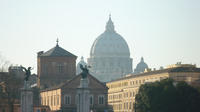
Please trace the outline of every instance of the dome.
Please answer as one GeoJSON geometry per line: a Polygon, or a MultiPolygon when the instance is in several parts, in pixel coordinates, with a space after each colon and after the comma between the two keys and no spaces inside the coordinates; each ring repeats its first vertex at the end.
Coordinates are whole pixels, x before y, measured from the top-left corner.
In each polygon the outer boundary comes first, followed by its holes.
{"type": "Polygon", "coordinates": [[[146,68],[147,70],[148,66],[144,61],[143,57],[142,56],[141,60],[137,65],[135,71],[134,69],[134,73],[141,73],[145,71],[146,68]]]}
{"type": "Polygon", "coordinates": [[[77,75],[81,73],[82,70],[80,68],[80,64],[82,64],[84,66],[88,64],[84,61],[84,57],[82,56],[80,61],[77,65],[76,69],[76,73],[77,75]]]}
{"type": "Polygon", "coordinates": [[[97,38],[94,42],[91,48],[90,55],[90,57],[130,57],[130,53],[129,48],[126,42],[121,35],[120,35],[114,30],[114,26],[112,21],[110,16],[109,19],[109,20],[106,25],[106,30],[99,36],[97,38]]]}

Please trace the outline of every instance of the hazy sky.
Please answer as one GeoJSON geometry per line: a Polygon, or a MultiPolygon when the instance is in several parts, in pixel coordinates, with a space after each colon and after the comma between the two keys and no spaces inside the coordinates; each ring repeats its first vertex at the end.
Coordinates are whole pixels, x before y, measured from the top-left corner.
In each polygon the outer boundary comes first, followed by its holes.
{"type": "Polygon", "coordinates": [[[78,56],[77,63],[83,55],[85,59],[89,57],[89,53],[93,42],[100,34],[104,32],[106,23],[108,20],[109,13],[111,13],[115,28],[118,33],[124,37],[129,46],[131,54],[131,58],[133,58],[133,67],[135,68],[136,64],[140,61],[141,56],[143,56],[146,63],[152,68],[157,68],[181,61],[184,63],[190,63],[200,65],[200,0],[0,0],[0,54],[12,63],[25,66],[30,66],[34,67],[36,73],[37,65],[37,52],[42,50],[46,51],[55,46],[57,37],[60,41],[59,44],[61,47],[78,56]]]}

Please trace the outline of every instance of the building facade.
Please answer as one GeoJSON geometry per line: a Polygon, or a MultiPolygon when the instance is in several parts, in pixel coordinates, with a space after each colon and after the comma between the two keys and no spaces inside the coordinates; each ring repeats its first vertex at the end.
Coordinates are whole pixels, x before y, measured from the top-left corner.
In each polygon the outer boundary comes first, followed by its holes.
{"type": "Polygon", "coordinates": [[[57,45],[53,48],[46,52],[40,51],[37,56],[37,73],[39,78],[38,82],[38,86],[42,88],[45,88],[60,84],[62,82],[66,80],[69,80],[76,76],[76,62],[77,56],[67,51],[59,46],[57,42],[57,45]]]}
{"type": "MultiPolygon", "coordinates": [[[[80,83],[81,75],[77,75],[76,77],[69,81],[67,81],[64,83],[55,87],[46,89],[41,91],[40,93],[41,99],[41,104],[45,106],[49,106],[52,112],[53,111],[60,111],[62,110],[64,112],[76,112],[77,106],[78,95],[77,94],[77,89],[80,85],[80,83]]],[[[104,84],[99,81],[94,77],[90,75],[88,75],[89,84],[90,104],[90,110],[94,112],[104,112],[105,110],[109,110],[109,108],[107,102],[107,94],[108,88],[104,84]]]]}
{"type": "Polygon", "coordinates": [[[112,80],[117,79],[128,73],[132,73],[132,60],[130,57],[130,53],[128,45],[122,36],[117,33],[114,28],[114,25],[111,19],[111,17],[109,17],[109,19],[106,25],[106,29],[105,30],[101,35],[97,37],[93,44],[91,48],[90,54],[90,58],[88,58],[88,65],[91,66],[90,71],[96,78],[103,82],[107,82],[112,80]]]}
{"type": "Polygon", "coordinates": [[[114,112],[134,112],[135,95],[136,95],[141,84],[152,82],[163,80],[161,79],[171,78],[175,80],[176,81],[184,81],[191,85],[196,82],[200,83],[199,82],[200,78],[200,68],[196,68],[196,66],[194,65],[190,65],[184,64],[186,65],[180,64],[176,64],[172,66],[169,66],[168,68],[160,70],[148,71],[136,75],[130,74],[126,77],[113,81],[109,82],[106,84],[109,89],[108,92],[108,104],[112,106],[114,112]]]}

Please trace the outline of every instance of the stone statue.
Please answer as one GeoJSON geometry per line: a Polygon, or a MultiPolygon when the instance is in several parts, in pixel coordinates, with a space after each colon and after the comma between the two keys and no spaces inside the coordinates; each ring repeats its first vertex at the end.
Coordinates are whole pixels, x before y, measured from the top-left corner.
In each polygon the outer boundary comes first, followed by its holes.
{"type": "Polygon", "coordinates": [[[29,66],[27,70],[25,67],[21,66],[22,70],[26,71],[25,72],[26,77],[25,78],[25,79],[23,80],[28,81],[31,74],[31,72],[32,68],[30,67],[29,66]]]}
{"type": "Polygon", "coordinates": [[[81,73],[82,79],[88,78],[87,77],[87,76],[89,73],[89,71],[86,65],[85,66],[84,68],[82,64],[80,64],[80,67],[82,71],[81,73]]]}

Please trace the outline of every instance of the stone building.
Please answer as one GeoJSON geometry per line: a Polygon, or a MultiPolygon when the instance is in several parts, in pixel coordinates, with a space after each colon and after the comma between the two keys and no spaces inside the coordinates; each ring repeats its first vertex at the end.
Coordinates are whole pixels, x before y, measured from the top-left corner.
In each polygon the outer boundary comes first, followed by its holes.
{"type": "Polygon", "coordinates": [[[132,73],[132,60],[130,57],[130,53],[128,45],[122,36],[117,33],[114,28],[114,25],[111,19],[111,15],[106,25],[105,31],[99,36],[96,39],[93,44],[91,48],[90,54],[90,58],[88,58],[88,65],[91,66],[90,70],[93,75],[98,79],[103,82],[105,82],[119,78],[126,74],[131,73],[132,73]]]}
{"type": "Polygon", "coordinates": [[[184,81],[192,85],[199,85],[200,75],[200,68],[198,68],[194,65],[182,64],[177,64],[173,65],[168,67],[168,68],[160,70],[149,71],[143,72],[145,73],[140,73],[136,75],[130,74],[126,77],[118,79],[114,81],[109,82],[106,84],[109,89],[108,92],[108,104],[111,105],[112,105],[114,112],[134,112],[135,95],[136,95],[141,84],[147,83],[150,82],[159,81],[166,78],[171,78],[175,80],[176,81],[184,81]]]}
{"type": "MultiPolygon", "coordinates": [[[[50,107],[51,111],[60,111],[58,110],[65,112],[76,112],[77,106],[77,89],[80,85],[80,83],[81,75],[77,75],[76,77],[71,80],[65,82],[57,86],[43,90],[40,92],[41,100],[41,104],[50,107]]],[[[94,77],[92,75],[88,75],[89,84],[90,104],[90,110],[93,110],[93,112],[103,112],[106,110],[108,110],[107,99],[107,94],[108,88],[104,84],[99,81],[94,77]]]]}
{"type": "Polygon", "coordinates": [[[76,76],[76,62],[77,56],[67,51],[59,46],[57,40],[57,45],[51,49],[46,52],[40,51],[37,56],[37,73],[39,78],[38,82],[38,86],[39,86],[42,88],[51,87],[51,86],[59,84],[64,81],[69,80],[76,76]]]}

